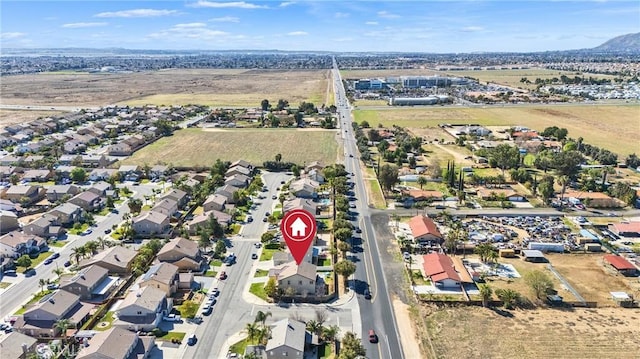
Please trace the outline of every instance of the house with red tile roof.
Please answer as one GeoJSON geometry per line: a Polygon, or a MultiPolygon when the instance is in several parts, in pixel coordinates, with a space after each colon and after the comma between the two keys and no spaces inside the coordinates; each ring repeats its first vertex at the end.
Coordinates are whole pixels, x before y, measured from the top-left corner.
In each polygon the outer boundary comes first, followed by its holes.
{"type": "Polygon", "coordinates": [[[452,259],[445,254],[437,253],[431,253],[423,256],[423,268],[425,273],[436,286],[449,287],[460,287],[462,280],[455,268],[452,259]]]}
{"type": "Polygon", "coordinates": [[[635,276],[638,272],[638,268],[630,262],[621,256],[612,254],[608,254],[603,257],[605,262],[610,265],[614,268],[620,273],[626,276],[635,276]]]}
{"type": "Polygon", "coordinates": [[[620,236],[629,237],[640,237],[640,221],[631,222],[615,223],[610,225],[609,228],[612,232],[620,236]]]}
{"type": "Polygon", "coordinates": [[[410,219],[409,224],[413,237],[416,242],[436,242],[440,243],[443,241],[443,237],[435,224],[432,219],[424,215],[418,215],[410,219]]]}

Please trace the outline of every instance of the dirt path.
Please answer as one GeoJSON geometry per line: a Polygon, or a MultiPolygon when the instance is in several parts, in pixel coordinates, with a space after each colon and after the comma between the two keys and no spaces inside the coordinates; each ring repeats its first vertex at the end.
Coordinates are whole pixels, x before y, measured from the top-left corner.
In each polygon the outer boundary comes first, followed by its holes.
{"type": "Polygon", "coordinates": [[[448,148],[447,147],[440,144],[434,143],[434,147],[435,146],[444,151],[450,154],[458,161],[466,163],[473,164],[473,161],[471,161],[467,159],[464,158],[468,156],[466,156],[448,148]]]}
{"type": "Polygon", "coordinates": [[[403,352],[405,358],[420,358],[422,357],[418,343],[419,341],[414,327],[411,323],[415,321],[410,319],[409,306],[398,299],[394,299],[392,304],[393,304],[394,311],[396,318],[399,333],[403,352]]]}

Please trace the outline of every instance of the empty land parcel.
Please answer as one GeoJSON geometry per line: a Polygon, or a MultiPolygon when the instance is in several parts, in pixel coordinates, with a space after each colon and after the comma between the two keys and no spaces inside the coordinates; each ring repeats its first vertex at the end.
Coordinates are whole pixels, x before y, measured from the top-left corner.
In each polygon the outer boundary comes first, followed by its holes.
{"type": "Polygon", "coordinates": [[[401,108],[392,108],[377,110],[360,110],[354,111],[356,122],[366,120],[373,126],[380,124],[387,126],[397,125],[408,128],[424,128],[435,127],[440,123],[461,124],[476,124],[492,126],[510,126],[517,125],[526,126],[540,131],[549,126],[556,126],[568,128],[570,138],[583,137],[585,142],[594,145],[605,148],[624,156],[639,151],[638,147],[637,136],[640,126],[640,106],[636,105],[556,105],[538,106],[524,105],[518,106],[495,107],[491,106],[465,108],[467,107],[401,108]]]}
{"type": "Polygon", "coordinates": [[[336,162],[338,147],[335,130],[275,129],[231,129],[227,130],[217,129],[205,130],[192,128],[178,131],[172,136],[162,138],[138,151],[131,157],[123,161],[124,164],[152,165],[161,162],[183,167],[210,166],[218,159],[232,161],[243,159],[257,165],[261,165],[264,161],[273,160],[277,154],[282,154],[282,161],[296,163],[300,165],[314,161],[321,161],[327,165],[336,162]]]}
{"type": "Polygon", "coordinates": [[[0,83],[0,90],[4,104],[27,105],[67,105],[93,107],[114,104],[147,105],[197,104],[224,107],[257,107],[264,98],[275,104],[280,99],[288,100],[293,106],[303,101],[309,101],[319,106],[327,101],[327,85],[330,74],[328,70],[253,70],[231,69],[199,69],[197,70],[170,70],[123,73],[96,74],[60,72],[12,76],[3,77],[0,83]]]}
{"type": "Polygon", "coordinates": [[[638,311],[620,308],[577,309],[573,310],[548,309],[516,310],[506,313],[475,307],[441,308],[423,307],[425,322],[438,358],[615,358],[637,358],[640,351],[640,342],[636,340],[640,332],[640,326],[636,325],[640,317],[638,311]]]}

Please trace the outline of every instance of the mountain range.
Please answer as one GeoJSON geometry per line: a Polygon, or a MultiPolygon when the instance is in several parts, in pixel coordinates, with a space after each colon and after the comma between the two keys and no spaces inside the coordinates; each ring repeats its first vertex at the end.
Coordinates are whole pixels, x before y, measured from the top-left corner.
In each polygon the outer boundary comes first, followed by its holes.
{"type": "Polygon", "coordinates": [[[596,47],[591,49],[592,50],[598,52],[633,52],[635,53],[640,52],[640,33],[632,33],[615,37],[596,47]]]}

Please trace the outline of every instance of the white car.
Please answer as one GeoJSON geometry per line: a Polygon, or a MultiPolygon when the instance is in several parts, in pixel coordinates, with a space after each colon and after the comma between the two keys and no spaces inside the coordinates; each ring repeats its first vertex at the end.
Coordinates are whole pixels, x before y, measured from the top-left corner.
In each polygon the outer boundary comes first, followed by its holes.
{"type": "Polygon", "coordinates": [[[163,320],[171,322],[177,322],[181,321],[181,319],[180,315],[172,314],[167,315],[169,316],[165,316],[164,315],[163,320]]]}

